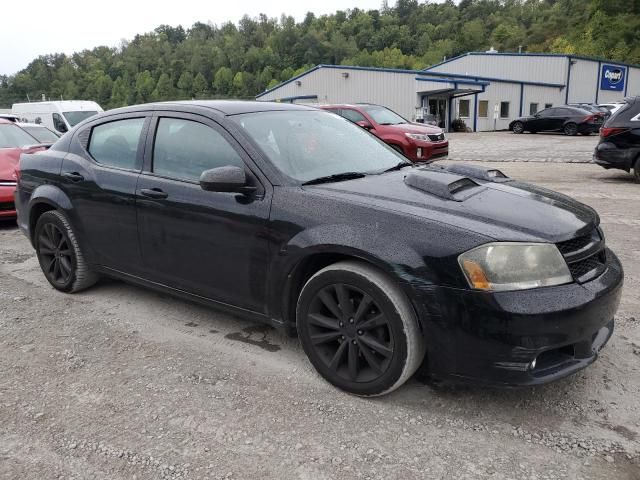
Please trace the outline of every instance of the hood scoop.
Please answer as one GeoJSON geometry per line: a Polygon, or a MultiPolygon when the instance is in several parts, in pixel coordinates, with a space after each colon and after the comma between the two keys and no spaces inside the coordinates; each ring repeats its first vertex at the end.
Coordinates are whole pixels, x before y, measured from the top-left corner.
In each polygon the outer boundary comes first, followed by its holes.
{"type": "Polygon", "coordinates": [[[444,165],[431,165],[427,168],[439,171],[444,171],[488,182],[499,183],[509,182],[513,180],[498,169],[487,169],[472,165],[464,164],[444,165]]]}
{"type": "Polygon", "coordinates": [[[443,169],[432,169],[426,168],[409,173],[404,179],[404,183],[408,186],[447,200],[461,202],[485,189],[473,180],[467,177],[450,173],[443,169]]]}

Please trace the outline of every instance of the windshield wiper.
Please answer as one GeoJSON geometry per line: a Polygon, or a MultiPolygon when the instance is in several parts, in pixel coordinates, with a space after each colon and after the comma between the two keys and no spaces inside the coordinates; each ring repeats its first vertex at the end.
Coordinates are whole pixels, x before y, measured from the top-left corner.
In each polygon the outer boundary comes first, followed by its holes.
{"type": "Polygon", "coordinates": [[[302,183],[302,185],[310,185],[335,182],[345,180],[355,179],[364,177],[366,174],[359,172],[345,172],[336,174],[319,177],[302,183]]]}
{"type": "Polygon", "coordinates": [[[381,172],[382,173],[390,172],[402,169],[402,168],[407,167],[413,166],[413,164],[409,162],[400,162],[394,166],[387,169],[381,172]]]}

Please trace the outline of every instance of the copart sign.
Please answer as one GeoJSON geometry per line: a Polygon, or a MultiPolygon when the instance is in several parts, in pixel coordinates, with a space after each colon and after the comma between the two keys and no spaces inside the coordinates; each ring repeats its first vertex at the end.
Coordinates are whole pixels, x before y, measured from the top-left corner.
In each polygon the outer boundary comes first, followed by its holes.
{"type": "Polygon", "coordinates": [[[604,64],[602,65],[601,76],[600,89],[604,90],[623,91],[626,78],[626,68],[618,66],[604,64]]]}

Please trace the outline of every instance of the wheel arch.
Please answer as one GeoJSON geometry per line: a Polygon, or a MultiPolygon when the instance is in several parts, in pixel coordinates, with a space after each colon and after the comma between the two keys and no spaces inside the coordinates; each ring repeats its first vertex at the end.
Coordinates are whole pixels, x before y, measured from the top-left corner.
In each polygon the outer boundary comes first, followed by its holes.
{"type": "Polygon", "coordinates": [[[41,185],[35,189],[30,198],[27,210],[28,214],[29,238],[33,246],[34,244],[35,226],[41,215],[48,211],[55,210],[59,210],[67,213],[73,208],[70,200],[62,190],[52,185],[41,185]]]}

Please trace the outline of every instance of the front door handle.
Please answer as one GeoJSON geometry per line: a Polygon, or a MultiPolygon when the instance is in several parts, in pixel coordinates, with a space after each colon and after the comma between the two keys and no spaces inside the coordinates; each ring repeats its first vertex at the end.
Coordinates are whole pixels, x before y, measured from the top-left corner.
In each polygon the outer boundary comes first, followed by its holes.
{"type": "Polygon", "coordinates": [[[153,188],[151,189],[141,189],[140,193],[144,196],[155,199],[164,199],[168,197],[167,193],[158,188],[153,188]]]}
{"type": "Polygon", "coordinates": [[[67,179],[68,179],[73,182],[79,182],[84,180],[83,176],[77,172],[64,172],[66,173],[62,173],[62,176],[67,179]]]}

